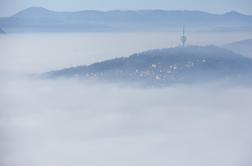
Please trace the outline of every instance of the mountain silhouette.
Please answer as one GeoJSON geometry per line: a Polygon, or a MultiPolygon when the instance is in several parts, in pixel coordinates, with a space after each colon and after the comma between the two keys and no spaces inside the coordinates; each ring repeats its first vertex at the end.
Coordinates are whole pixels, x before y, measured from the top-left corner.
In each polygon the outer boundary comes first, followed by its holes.
{"type": "Polygon", "coordinates": [[[228,49],[232,51],[243,55],[248,57],[252,58],[252,39],[245,39],[247,40],[243,40],[230,43],[224,46],[224,48],[228,49]]]}
{"type": "Polygon", "coordinates": [[[234,11],[222,14],[215,14],[199,11],[173,10],[121,10],[103,11],[87,10],[75,12],[56,12],[40,7],[32,7],[19,12],[11,17],[4,17],[0,18],[0,27],[3,27],[8,32],[98,32],[109,32],[142,31],[175,31],[182,26],[181,25],[185,24],[189,30],[207,30],[211,31],[238,30],[250,30],[252,26],[252,16],[239,13],[234,11]]]}
{"type": "Polygon", "coordinates": [[[207,46],[203,47],[195,46],[189,46],[187,47],[181,47],[162,49],[152,50],[132,55],[128,57],[117,58],[89,65],[78,66],[55,71],[48,72],[41,75],[42,78],[52,79],[59,78],[70,78],[77,77],[82,79],[101,80],[113,82],[139,83],[149,85],[166,85],[176,83],[196,83],[216,81],[236,81],[245,79],[250,81],[252,74],[252,59],[244,57],[227,50],[214,46],[207,46]]]}

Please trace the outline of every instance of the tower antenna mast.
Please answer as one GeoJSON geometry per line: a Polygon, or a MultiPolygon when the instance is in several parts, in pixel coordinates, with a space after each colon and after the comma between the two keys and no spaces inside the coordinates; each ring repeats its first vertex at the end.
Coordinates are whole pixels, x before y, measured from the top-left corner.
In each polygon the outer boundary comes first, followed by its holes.
{"type": "Polygon", "coordinates": [[[183,32],[181,38],[182,45],[184,48],[187,40],[187,37],[185,35],[185,26],[183,24],[183,32]]]}

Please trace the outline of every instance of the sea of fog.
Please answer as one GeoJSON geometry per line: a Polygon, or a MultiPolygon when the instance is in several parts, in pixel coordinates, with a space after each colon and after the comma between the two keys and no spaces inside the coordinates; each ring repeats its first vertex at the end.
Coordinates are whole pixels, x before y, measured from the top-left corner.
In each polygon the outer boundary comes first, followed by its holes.
{"type": "MultiPolygon", "coordinates": [[[[181,32],[172,32],[168,33],[89,33],[47,34],[10,34],[0,35],[0,72],[28,73],[33,72],[44,72],[50,70],[79,65],[88,64],[116,57],[128,56],[135,53],[152,49],[174,47],[180,45],[180,38],[181,32]]],[[[200,32],[188,32],[187,35],[189,45],[211,45],[213,44],[219,46],[232,42],[245,39],[252,38],[252,32],[221,32],[217,33],[215,32],[210,33],[200,32]]]]}
{"type": "MultiPolygon", "coordinates": [[[[232,86],[222,85],[175,85],[164,88],[139,88],[121,85],[97,82],[89,82],[77,79],[39,80],[33,80],[22,74],[38,73],[60,68],[91,63],[115,57],[126,56],[133,53],[155,48],[173,47],[179,44],[179,33],[160,33],[156,34],[134,33],[113,34],[97,33],[84,33],[82,34],[13,34],[0,36],[0,166],[7,166],[99,166],[202,166],[251,166],[252,162],[251,156],[252,152],[252,101],[252,88],[239,85],[232,86]]],[[[204,45],[215,44],[220,46],[227,43],[252,37],[245,33],[202,33],[188,34],[190,44],[204,45]]]]}

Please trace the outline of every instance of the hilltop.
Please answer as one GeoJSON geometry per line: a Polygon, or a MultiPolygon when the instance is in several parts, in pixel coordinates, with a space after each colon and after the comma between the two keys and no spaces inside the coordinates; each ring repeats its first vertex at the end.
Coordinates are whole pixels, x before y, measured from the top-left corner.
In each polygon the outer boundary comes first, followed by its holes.
{"type": "Polygon", "coordinates": [[[196,83],[216,81],[223,81],[227,80],[231,81],[252,78],[252,59],[241,56],[232,52],[218,47],[212,46],[201,47],[197,46],[191,46],[187,47],[181,47],[162,49],[152,50],[140,53],[134,54],[128,57],[123,57],[87,65],[72,67],[60,70],[43,73],[42,78],[52,79],[59,78],[70,78],[77,77],[83,79],[100,80],[112,82],[118,82],[135,83],[155,85],[165,85],[177,83],[196,83]]]}

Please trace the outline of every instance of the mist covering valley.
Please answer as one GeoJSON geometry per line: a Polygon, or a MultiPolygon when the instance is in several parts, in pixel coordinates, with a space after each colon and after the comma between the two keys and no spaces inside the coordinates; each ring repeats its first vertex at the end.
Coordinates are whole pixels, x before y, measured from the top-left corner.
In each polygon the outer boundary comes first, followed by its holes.
{"type": "MultiPolygon", "coordinates": [[[[219,69],[225,69],[225,75],[239,70],[238,74],[243,76],[240,80],[250,82],[245,84],[238,82],[234,84],[233,80],[206,79],[196,84],[176,82],[163,87],[149,86],[132,86],[127,82],[109,81],[66,76],[66,70],[82,66],[90,65],[116,59],[127,59],[130,55],[150,53],[152,57],[156,58],[156,53],[163,53],[165,57],[169,51],[176,50],[180,58],[184,61],[190,49],[186,50],[185,56],[181,58],[181,50],[185,49],[180,45],[181,28],[173,32],[127,32],[113,33],[109,32],[91,33],[17,33],[0,35],[0,130],[0,165],[7,166],[80,166],[84,165],[95,166],[107,165],[116,166],[140,166],[161,166],[165,165],[182,166],[250,166],[252,162],[251,157],[252,152],[251,107],[252,89],[250,83],[251,77],[251,42],[252,35],[250,31],[201,32],[191,31],[186,31],[188,40],[186,48],[191,48],[192,55],[198,57],[203,53],[209,60],[216,56],[214,63],[206,63],[208,67],[195,69],[206,71],[200,76],[208,77],[208,69],[213,69],[213,75],[222,74],[219,69]],[[63,77],[37,78],[30,75],[39,75],[53,71],[63,71],[63,77]],[[201,54],[197,55],[194,48],[199,48],[201,54]],[[224,56],[224,60],[219,61],[220,56],[224,56]],[[220,61],[222,65],[215,65],[220,61]],[[229,61],[233,56],[235,60],[229,61]],[[157,50],[152,52],[147,50],[157,50]],[[216,50],[218,54],[214,54],[216,50]]],[[[157,68],[157,64],[147,56],[148,61],[140,61],[144,64],[148,63],[148,67],[157,68]]],[[[172,59],[157,59],[165,65],[172,59]]],[[[201,59],[202,64],[205,64],[205,59],[201,59]]],[[[155,73],[154,81],[158,80],[155,73]]],[[[194,72],[189,76],[195,76],[194,72]]],[[[126,65],[126,70],[130,66],[126,65]]]]}
{"type": "Polygon", "coordinates": [[[251,102],[252,92],[251,88],[241,87],[235,87],[229,88],[225,87],[191,86],[174,86],[166,88],[150,89],[143,89],[107,84],[81,83],[76,80],[39,81],[23,80],[15,80],[2,85],[1,96],[1,150],[1,159],[2,165],[29,165],[48,166],[73,164],[78,166],[85,165],[127,165],[163,165],[163,163],[179,166],[186,165],[220,165],[225,166],[250,165],[252,161],[250,156],[252,143],[251,120],[252,116],[251,109],[251,102]]]}

